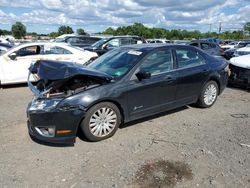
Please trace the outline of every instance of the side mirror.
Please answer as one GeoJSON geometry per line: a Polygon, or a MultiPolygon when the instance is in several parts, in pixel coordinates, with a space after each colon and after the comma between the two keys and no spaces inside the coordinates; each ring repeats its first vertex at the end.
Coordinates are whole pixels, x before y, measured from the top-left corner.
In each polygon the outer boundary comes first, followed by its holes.
{"type": "Polygon", "coordinates": [[[151,77],[151,73],[143,71],[139,71],[139,72],[135,74],[139,81],[140,81],[144,79],[149,79],[151,77]]]}
{"type": "Polygon", "coordinates": [[[107,50],[108,48],[108,44],[103,44],[102,47],[102,49],[107,50]]]}
{"type": "Polygon", "coordinates": [[[15,60],[17,56],[15,52],[14,52],[10,54],[9,57],[11,60],[15,60]]]}

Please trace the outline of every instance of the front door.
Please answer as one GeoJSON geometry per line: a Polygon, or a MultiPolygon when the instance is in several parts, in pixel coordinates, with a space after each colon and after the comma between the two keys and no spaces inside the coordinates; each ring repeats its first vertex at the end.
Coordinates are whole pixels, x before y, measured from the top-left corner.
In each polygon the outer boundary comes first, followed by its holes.
{"type": "Polygon", "coordinates": [[[41,47],[36,45],[35,46],[31,46],[25,47],[20,49],[15,52],[16,56],[15,58],[10,59],[11,53],[9,56],[5,56],[5,61],[2,62],[2,66],[3,76],[1,81],[3,84],[12,83],[20,83],[25,82],[27,81],[28,73],[28,67],[29,69],[31,63],[36,61],[40,53],[41,47]]]}
{"type": "Polygon", "coordinates": [[[135,72],[128,84],[127,102],[128,106],[128,113],[130,114],[131,120],[137,119],[148,115],[152,115],[168,109],[174,103],[176,88],[176,77],[175,72],[173,69],[173,61],[172,54],[170,48],[164,49],[159,49],[148,55],[142,60],[142,62],[135,72]],[[152,77],[145,79],[139,80],[135,75],[138,72],[150,73],[152,77]]]}

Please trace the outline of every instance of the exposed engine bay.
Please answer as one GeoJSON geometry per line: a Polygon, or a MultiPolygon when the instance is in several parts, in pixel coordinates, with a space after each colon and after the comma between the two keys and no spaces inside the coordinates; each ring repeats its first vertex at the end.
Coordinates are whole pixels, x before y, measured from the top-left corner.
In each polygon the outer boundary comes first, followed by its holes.
{"type": "Polygon", "coordinates": [[[42,98],[46,97],[47,98],[55,96],[57,97],[62,96],[69,96],[73,94],[78,93],[87,89],[98,86],[102,84],[109,83],[113,78],[113,77],[101,72],[79,65],[68,62],[63,62],[43,60],[39,60],[34,64],[31,65],[29,69],[28,83],[29,87],[34,94],[36,98],[42,98]],[[29,80],[31,74],[37,79],[37,83],[35,87],[29,80]]]}

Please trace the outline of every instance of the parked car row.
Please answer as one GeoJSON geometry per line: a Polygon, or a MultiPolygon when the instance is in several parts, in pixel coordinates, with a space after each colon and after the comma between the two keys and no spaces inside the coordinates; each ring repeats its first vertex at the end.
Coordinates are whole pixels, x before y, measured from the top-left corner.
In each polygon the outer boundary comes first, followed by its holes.
{"type": "Polygon", "coordinates": [[[0,55],[1,55],[6,52],[11,48],[13,47],[13,45],[4,43],[0,43],[0,55]]]}
{"type": "Polygon", "coordinates": [[[224,49],[224,54],[223,56],[227,59],[229,60],[230,59],[233,57],[243,55],[247,55],[248,53],[246,52],[250,51],[249,49],[250,41],[246,41],[248,40],[244,41],[241,41],[229,43],[231,44],[229,45],[222,46],[220,47],[224,49]],[[248,46],[248,48],[244,49],[244,47],[245,47],[248,46]],[[243,51],[242,49],[243,47],[243,51]]]}
{"type": "Polygon", "coordinates": [[[195,40],[188,43],[187,44],[200,48],[206,52],[211,55],[217,56],[221,56],[224,55],[224,51],[217,43],[211,42],[207,40],[195,40]]]}
{"type": "Polygon", "coordinates": [[[76,46],[81,48],[85,48],[83,47],[89,46],[93,44],[103,38],[99,37],[89,36],[73,35],[66,35],[59,38],[57,38],[53,41],[56,42],[62,42],[70,44],[72,46],[76,46]]]}
{"type": "Polygon", "coordinates": [[[104,38],[89,46],[83,49],[90,51],[93,51],[97,53],[100,56],[107,52],[108,51],[122,46],[129,45],[146,43],[146,41],[144,38],[136,36],[116,36],[112,37],[104,38]]]}

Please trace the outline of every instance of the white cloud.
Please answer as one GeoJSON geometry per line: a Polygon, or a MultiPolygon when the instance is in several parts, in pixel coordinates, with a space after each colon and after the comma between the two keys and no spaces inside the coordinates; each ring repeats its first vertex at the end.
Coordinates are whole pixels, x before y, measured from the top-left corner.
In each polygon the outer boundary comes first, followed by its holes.
{"type": "Polygon", "coordinates": [[[223,28],[242,27],[242,23],[247,21],[250,16],[250,5],[249,1],[243,0],[169,0],[159,0],[155,1],[149,0],[104,0],[100,1],[96,0],[40,0],[33,1],[29,0],[0,0],[0,16],[1,24],[12,24],[16,21],[21,21],[27,24],[37,24],[38,26],[42,24],[49,25],[66,25],[86,27],[94,27],[103,28],[111,26],[117,27],[118,26],[131,24],[135,22],[140,22],[153,27],[162,27],[168,29],[176,28],[181,29],[201,29],[205,27],[208,28],[208,24],[218,25],[220,20],[223,24],[223,28]],[[24,13],[16,13],[14,8],[26,8],[24,13]],[[4,8],[5,6],[10,7],[14,7],[12,12],[6,12],[4,8]],[[234,10],[232,12],[226,11],[230,9],[234,10]],[[238,7],[235,11],[234,7],[238,7]]]}

